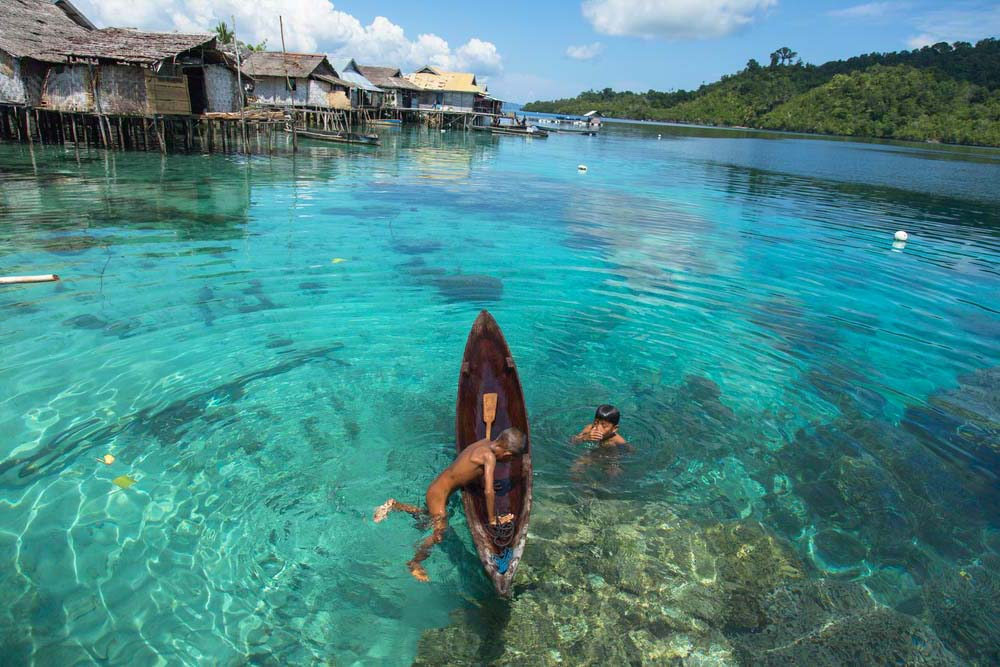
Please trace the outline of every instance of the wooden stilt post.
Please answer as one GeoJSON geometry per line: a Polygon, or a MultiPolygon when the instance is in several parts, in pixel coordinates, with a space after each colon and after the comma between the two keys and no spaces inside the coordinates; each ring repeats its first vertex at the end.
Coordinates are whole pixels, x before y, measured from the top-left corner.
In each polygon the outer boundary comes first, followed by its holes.
{"type": "Polygon", "coordinates": [[[98,127],[100,133],[102,146],[107,147],[107,138],[105,134],[104,126],[100,115],[96,116],[98,127]]]}

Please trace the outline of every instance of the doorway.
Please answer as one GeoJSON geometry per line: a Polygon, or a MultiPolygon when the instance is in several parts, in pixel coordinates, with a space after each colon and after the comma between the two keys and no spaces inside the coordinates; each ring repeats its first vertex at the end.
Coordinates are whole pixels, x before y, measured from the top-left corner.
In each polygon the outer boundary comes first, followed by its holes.
{"type": "Polygon", "coordinates": [[[193,67],[184,71],[187,81],[192,114],[200,115],[208,111],[208,102],[205,78],[203,69],[199,67],[193,67]]]}

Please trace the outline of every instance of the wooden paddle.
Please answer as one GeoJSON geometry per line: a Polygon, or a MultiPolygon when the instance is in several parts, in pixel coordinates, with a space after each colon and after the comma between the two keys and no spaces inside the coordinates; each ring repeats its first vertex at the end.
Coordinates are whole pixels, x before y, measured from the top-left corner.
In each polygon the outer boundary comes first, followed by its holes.
{"type": "Polygon", "coordinates": [[[491,440],[491,431],[492,425],[495,420],[496,413],[497,397],[497,393],[487,393],[483,395],[483,419],[486,424],[486,439],[491,440]]]}

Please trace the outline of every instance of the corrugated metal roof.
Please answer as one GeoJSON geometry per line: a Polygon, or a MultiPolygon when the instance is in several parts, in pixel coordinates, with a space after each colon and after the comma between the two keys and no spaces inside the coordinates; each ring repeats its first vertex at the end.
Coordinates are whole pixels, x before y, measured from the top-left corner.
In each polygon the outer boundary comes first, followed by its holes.
{"type": "Polygon", "coordinates": [[[426,66],[423,70],[406,75],[405,78],[425,90],[456,92],[463,92],[479,94],[486,94],[485,90],[476,84],[475,74],[464,72],[446,72],[426,66]]]}
{"type": "Polygon", "coordinates": [[[352,59],[343,69],[341,73],[341,77],[353,83],[358,87],[371,92],[383,92],[375,84],[370,81],[358,70],[355,62],[352,59]]]}
{"type": "Polygon", "coordinates": [[[349,88],[355,88],[356,86],[350,82],[334,76],[318,74],[313,74],[312,78],[327,82],[332,84],[349,88]]]}

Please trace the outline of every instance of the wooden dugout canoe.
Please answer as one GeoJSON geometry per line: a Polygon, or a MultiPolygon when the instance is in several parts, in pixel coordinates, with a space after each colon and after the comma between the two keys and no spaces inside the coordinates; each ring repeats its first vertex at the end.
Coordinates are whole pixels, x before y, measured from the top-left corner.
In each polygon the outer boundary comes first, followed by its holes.
{"type": "Polygon", "coordinates": [[[531,137],[540,138],[547,138],[548,134],[547,130],[536,127],[533,131],[529,131],[525,128],[514,126],[473,126],[472,129],[476,131],[490,132],[493,134],[531,137]]]}
{"type": "Polygon", "coordinates": [[[299,137],[322,141],[366,145],[380,145],[380,141],[377,134],[369,134],[340,131],[330,131],[314,129],[298,129],[297,127],[296,132],[299,137]]]}
{"type": "Polygon", "coordinates": [[[524,452],[509,462],[498,462],[494,470],[495,512],[498,517],[509,513],[515,516],[510,529],[497,531],[488,525],[485,497],[481,481],[463,488],[462,499],[468,525],[483,567],[500,595],[509,598],[515,572],[522,555],[527,535],[532,499],[532,469],[528,420],[522,388],[512,355],[498,324],[485,309],[475,320],[467,340],[460,371],[456,412],[456,448],[459,453],[466,447],[486,437],[483,395],[493,393],[497,394],[495,419],[490,436],[495,439],[504,429],[512,426],[521,430],[527,437],[524,452]]]}

